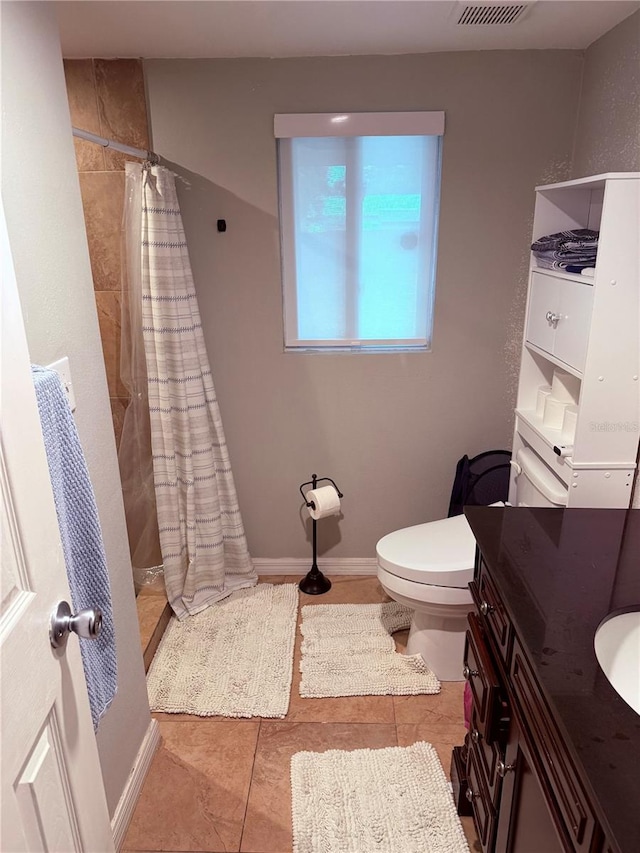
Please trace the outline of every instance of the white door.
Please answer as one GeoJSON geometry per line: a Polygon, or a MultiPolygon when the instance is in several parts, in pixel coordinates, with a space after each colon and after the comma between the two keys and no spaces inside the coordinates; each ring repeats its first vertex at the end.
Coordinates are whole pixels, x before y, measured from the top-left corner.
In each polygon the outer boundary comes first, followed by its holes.
{"type": "Polygon", "coordinates": [[[564,281],[560,294],[559,313],[561,317],[557,329],[554,345],[554,355],[561,360],[579,370],[583,372],[588,345],[593,302],[594,286],[587,283],[583,284],[571,281],[564,281]]]}
{"type": "Polygon", "coordinates": [[[533,272],[532,276],[529,300],[526,340],[547,352],[553,353],[555,334],[555,325],[546,318],[549,313],[557,314],[559,305],[558,283],[554,277],[533,272]]]}
{"type": "Polygon", "coordinates": [[[1,787],[0,791],[1,813],[0,850],[6,853],[41,851],[107,853],[114,848],[77,638],[72,634],[64,654],[53,651],[49,639],[49,620],[59,600],[70,600],[59,533],[31,375],[28,352],[3,211],[0,206],[0,245],[2,252],[0,447],[1,576],[0,617],[1,688],[0,703],[1,787]]]}

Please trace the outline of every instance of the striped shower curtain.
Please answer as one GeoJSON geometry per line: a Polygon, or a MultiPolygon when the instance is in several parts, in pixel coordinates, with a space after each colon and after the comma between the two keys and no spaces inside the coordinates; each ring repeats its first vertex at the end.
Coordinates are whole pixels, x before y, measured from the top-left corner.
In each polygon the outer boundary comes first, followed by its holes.
{"type": "Polygon", "coordinates": [[[125,238],[128,272],[128,298],[136,303],[129,316],[141,323],[148,396],[154,488],[160,545],[168,600],[179,619],[195,614],[239,588],[254,586],[257,578],[247,546],[205,344],[173,173],[164,167],[126,163],[125,238]]]}

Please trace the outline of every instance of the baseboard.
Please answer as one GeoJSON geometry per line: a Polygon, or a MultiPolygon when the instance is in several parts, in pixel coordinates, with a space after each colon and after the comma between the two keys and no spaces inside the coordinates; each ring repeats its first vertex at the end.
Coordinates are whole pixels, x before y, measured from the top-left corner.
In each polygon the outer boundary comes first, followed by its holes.
{"type": "MultiPolygon", "coordinates": [[[[350,575],[373,576],[377,575],[377,563],[375,558],[318,558],[318,567],[324,574],[338,576],[350,575]]],[[[311,567],[312,558],[259,558],[253,557],[253,562],[258,575],[266,576],[271,575],[288,575],[304,577],[311,567]]]]}
{"type": "Polygon", "coordinates": [[[160,743],[160,731],[156,719],[151,719],[139,750],[137,754],[130,774],[113,816],[111,823],[115,849],[119,852],[122,847],[139,795],[156,751],[160,743]]]}

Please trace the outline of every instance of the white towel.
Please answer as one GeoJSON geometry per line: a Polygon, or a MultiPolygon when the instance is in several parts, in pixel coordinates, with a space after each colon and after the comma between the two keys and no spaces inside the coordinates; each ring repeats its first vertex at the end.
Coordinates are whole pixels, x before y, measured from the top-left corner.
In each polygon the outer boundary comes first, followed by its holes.
{"type": "Polygon", "coordinates": [[[57,515],[74,612],[97,605],[103,613],[102,632],[96,640],[81,640],[80,645],[94,729],[98,727],[99,721],[113,700],[117,687],[117,672],[116,651],[109,580],[100,524],[93,490],[76,427],[60,378],[55,371],[33,365],[32,371],[57,515]]]}

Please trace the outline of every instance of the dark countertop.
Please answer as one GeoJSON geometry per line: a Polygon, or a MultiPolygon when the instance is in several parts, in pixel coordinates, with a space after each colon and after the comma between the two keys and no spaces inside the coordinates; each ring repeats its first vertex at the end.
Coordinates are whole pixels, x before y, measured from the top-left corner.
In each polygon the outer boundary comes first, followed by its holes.
{"type": "Polygon", "coordinates": [[[640,609],[640,510],[467,507],[464,511],[508,613],[575,764],[607,837],[624,853],[637,853],[640,849],[640,717],[618,696],[597,663],[593,643],[596,630],[606,616],[619,611],[640,609]]]}

